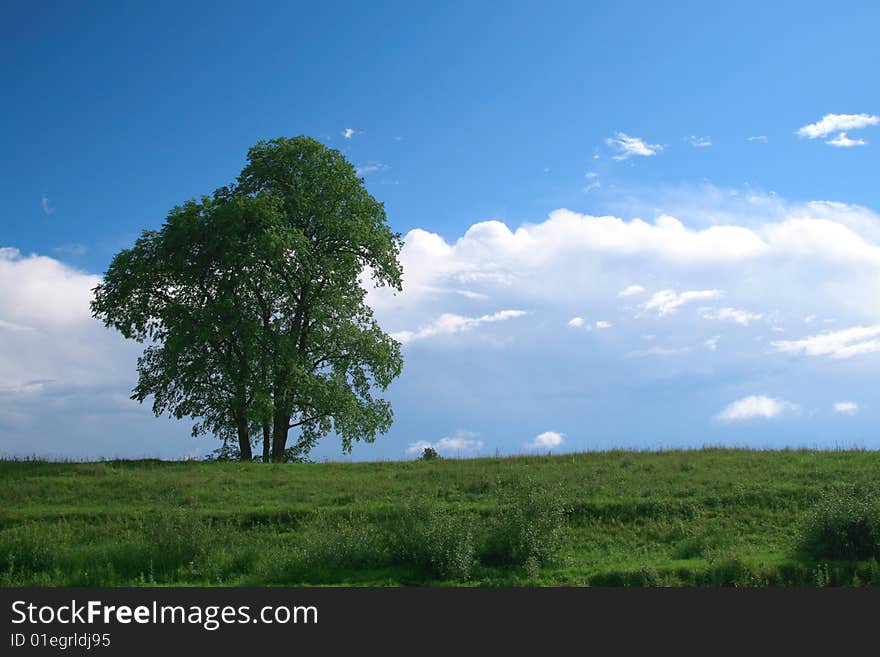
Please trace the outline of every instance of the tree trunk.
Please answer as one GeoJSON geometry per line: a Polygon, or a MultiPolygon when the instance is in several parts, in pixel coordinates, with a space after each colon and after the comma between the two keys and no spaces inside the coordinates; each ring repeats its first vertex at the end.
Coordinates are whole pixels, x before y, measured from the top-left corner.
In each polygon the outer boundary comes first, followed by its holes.
{"type": "Polygon", "coordinates": [[[289,429],[290,417],[289,413],[282,411],[276,411],[273,424],[273,434],[272,457],[272,462],[283,462],[286,445],[289,429]]]}
{"type": "Polygon", "coordinates": [[[269,422],[264,422],[262,427],[263,437],[262,462],[267,463],[271,461],[271,451],[272,447],[271,440],[271,428],[269,422]]]}
{"type": "Polygon", "coordinates": [[[246,419],[243,415],[236,418],[237,429],[241,461],[252,461],[252,452],[251,448],[248,424],[246,419]]]}

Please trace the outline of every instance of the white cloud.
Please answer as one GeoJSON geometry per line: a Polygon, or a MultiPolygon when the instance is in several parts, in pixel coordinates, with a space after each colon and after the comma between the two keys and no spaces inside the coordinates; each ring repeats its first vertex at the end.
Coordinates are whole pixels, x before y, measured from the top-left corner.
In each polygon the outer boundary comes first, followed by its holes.
{"type": "Polygon", "coordinates": [[[838,147],[852,147],[865,145],[867,142],[862,139],[854,139],[848,138],[846,132],[841,132],[838,136],[825,142],[827,144],[838,147]]]}
{"type": "MultiPolygon", "coordinates": [[[[789,363],[784,353],[841,357],[880,350],[880,216],[871,209],[824,200],[799,204],[750,189],[705,188],[647,198],[641,210],[626,210],[626,216],[595,216],[560,209],[535,222],[509,226],[499,221],[479,221],[463,233],[445,238],[420,228],[406,235],[401,254],[404,292],[370,291],[368,301],[384,329],[425,347],[408,351],[403,383],[394,389],[395,409],[410,393],[428,398],[437,391],[423,381],[437,373],[449,395],[441,412],[454,412],[465,398],[490,399],[507,410],[535,413],[536,399],[550,399],[554,405],[549,421],[564,427],[575,411],[561,410],[574,393],[600,396],[613,409],[621,380],[652,392],[659,381],[706,381],[706,395],[714,394],[718,384],[732,377],[759,391],[771,376],[774,389],[832,385],[838,398],[858,398],[858,391],[836,376],[858,377],[873,367],[872,363],[814,362],[808,369],[789,363]],[[725,349],[711,335],[722,329],[700,318],[701,308],[720,304],[762,317],[760,330],[724,334],[725,349]],[[595,332],[599,321],[614,321],[614,329],[584,341],[585,333],[567,329],[564,322],[578,315],[595,332]],[[528,309],[530,319],[506,324],[497,309],[528,309]],[[830,316],[845,331],[808,336],[830,327],[821,323],[830,316]],[[462,346],[453,353],[432,346],[454,340],[462,346]],[[712,293],[713,299],[694,302],[686,293],[712,293]],[[801,320],[810,314],[818,318],[809,326],[801,320]],[[632,350],[657,345],[651,353],[632,350]],[[653,300],[649,313],[640,304],[653,300]],[[506,332],[518,338],[504,342],[506,332]]],[[[0,250],[0,448],[26,440],[36,445],[47,406],[24,408],[27,399],[49,398],[71,385],[117,385],[121,408],[141,408],[125,399],[134,381],[137,346],[104,329],[87,312],[92,289],[100,278],[51,258],[23,255],[14,249],[0,250]],[[13,432],[7,417],[33,413],[33,432],[13,432]]],[[[131,455],[136,448],[113,447],[105,453],[131,455]]],[[[392,436],[400,454],[409,440],[392,436]]],[[[687,398],[694,387],[673,390],[687,398]]]]}
{"type": "Polygon", "coordinates": [[[721,337],[717,335],[708,339],[704,342],[704,346],[708,349],[712,351],[717,350],[718,343],[721,337]]]}
{"type": "Polygon", "coordinates": [[[55,326],[90,321],[89,303],[92,295],[91,290],[101,281],[100,277],[76,270],[50,257],[34,255],[24,256],[15,248],[0,248],[0,318],[28,325],[49,324],[55,326]]]}
{"type": "Polygon", "coordinates": [[[747,141],[751,142],[764,143],[768,143],[768,138],[764,135],[758,135],[756,136],[751,136],[747,138],[747,141]]]}
{"type": "Polygon", "coordinates": [[[763,315],[759,313],[756,313],[734,308],[726,307],[718,309],[705,309],[701,312],[701,316],[705,319],[725,321],[732,321],[744,326],[748,326],[750,322],[762,319],[763,315]]]}
{"type": "Polygon", "coordinates": [[[612,157],[616,160],[625,160],[632,156],[652,156],[663,150],[663,145],[645,143],[643,139],[636,137],[632,137],[622,132],[618,132],[615,136],[606,140],[607,145],[618,152],[612,157]]]}
{"type": "Polygon", "coordinates": [[[468,317],[450,313],[441,314],[434,322],[421,327],[415,331],[405,330],[390,334],[395,339],[404,343],[440,335],[449,335],[469,331],[482,324],[498,322],[523,316],[528,313],[521,310],[505,310],[477,317],[468,317]]]}
{"type": "Polygon", "coordinates": [[[0,330],[15,331],[32,331],[35,329],[32,327],[0,319],[0,330]]]}
{"type": "Polygon", "coordinates": [[[859,409],[859,405],[857,403],[849,401],[841,401],[833,404],[834,412],[840,414],[853,415],[857,413],[859,409]]]}
{"type": "Polygon", "coordinates": [[[753,396],[742,398],[730,404],[718,414],[717,419],[727,422],[734,422],[760,418],[761,419],[769,419],[776,418],[788,412],[795,412],[799,409],[797,405],[780,398],[772,398],[765,396],[753,396]]]}
{"type": "Polygon", "coordinates": [[[691,135],[688,139],[688,141],[693,147],[698,148],[703,148],[712,146],[712,142],[710,137],[702,137],[691,135]]]}
{"type": "Polygon", "coordinates": [[[355,171],[358,176],[362,176],[381,171],[386,171],[390,168],[387,165],[380,162],[369,162],[369,163],[362,165],[356,167],[355,171]]]}
{"type": "Polygon", "coordinates": [[[357,133],[354,129],[350,128],[346,128],[342,131],[342,135],[345,139],[349,139],[353,137],[357,133]]]}
{"type": "Polygon", "coordinates": [[[637,295],[645,292],[645,288],[640,285],[629,285],[617,294],[618,297],[627,297],[637,295]]]}
{"type": "Polygon", "coordinates": [[[587,331],[592,331],[593,329],[600,330],[611,328],[613,325],[611,322],[603,320],[598,320],[590,325],[583,317],[575,316],[570,319],[567,323],[568,328],[583,329],[587,331]]]}
{"type": "Polygon", "coordinates": [[[93,288],[101,281],[100,277],[72,268],[53,258],[31,254],[26,256],[13,247],[0,248],[0,389],[20,389],[35,381],[52,381],[59,386],[77,386],[100,385],[132,377],[134,372],[133,354],[138,345],[125,344],[121,337],[104,329],[99,322],[91,318],[89,306],[93,288]]]}
{"type": "Polygon", "coordinates": [[[832,114],[825,115],[819,122],[801,127],[796,134],[811,139],[823,137],[833,133],[864,128],[880,123],[880,117],[863,113],[859,114],[832,114]]]}
{"type": "Polygon", "coordinates": [[[646,310],[651,311],[655,311],[659,317],[669,315],[675,312],[684,304],[692,301],[719,298],[721,294],[720,290],[713,289],[709,290],[691,290],[678,293],[670,289],[666,289],[657,292],[646,302],[641,306],[646,310]]]}
{"type": "Polygon", "coordinates": [[[551,431],[546,431],[536,436],[531,442],[527,444],[527,448],[534,450],[549,450],[561,446],[565,441],[565,434],[551,431]]]}
{"type": "Polygon", "coordinates": [[[833,358],[843,359],[880,351],[880,325],[864,327],[860,326],[836,331],[825,332],[798,340],[786,341],[775,341],[770,344],[776,350],[781,352],[814,356],[829,356],[833,358]]]}
{"type": "Polygon", "coordinates": [[[475,432],[458,430],[451,436],[441,438],[433,443],[428,441],[419,441],[409,444],[406,450],[407,454],[412,455],[421,455],[426,448],[432,448],[440,454],[453,455],[457,455],[463,453],[473,453],[477,452],[483,448],[484,444],[481,440],[475,439],[479,434],[475,432]]]}
{"type": "Polygon", "coordinates": [[[50,200],[46,194],[41,195],[40,205],[41,209],[45,216],[49,216],[55,212],[55,208],[51,204],[50,200]]]}
{"type": "MultiPolygon", "coordinates": [[[[752,326],[759,318],[787,331],[788,341],[796,338],[796,319],[812,314],[837,318],[839,327],[880,324],[880,311],[874,311],[880,289],[880,216],[868,209],[827,201],[791,204],[771,195],[710,188],[715,206],[707,206],[700,197],[678,210],[689,222],[662,213],[653,221],[581,214],[564,209],[554,211],[543,221],[513,226],[494,220],[477,222],[454,240],[418,228],[407,233],[400,256],[404,274],[404,292],[396,295],[387,290],[371,291],[369,301],[382,325],[406,339],[469,330],[475,321],[498,309],[529,309],[537,317],[564,316],[561,326],[577,315],[585,321],[582,329],[623,310],[618,303],[638,299],[639,322],[670,318],[663,329],[642,324],[637,334],[658,333],[658,344],[701,344],[707,337],[684,309],[689,303],[699,310],[722,296],[735,302],[703,312],[711,318],[752,326]]],[[[629,323],[617,321],[615,334],[627,340],[629,323]]],[[[626,354],[635,346],[619,343],[626,354]]],[[[541,319],[528,326],[538,329],[541,319]]]]}

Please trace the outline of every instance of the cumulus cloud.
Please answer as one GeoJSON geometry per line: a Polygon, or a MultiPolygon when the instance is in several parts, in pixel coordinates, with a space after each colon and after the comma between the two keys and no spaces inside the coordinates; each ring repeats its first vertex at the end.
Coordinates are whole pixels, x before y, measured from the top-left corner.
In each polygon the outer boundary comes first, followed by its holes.
{"type": "Polygon", "coordinates": [[[444,437],[434,442],[424,441],[419,441],[409,444],[406,450],[407,454],[412,455],[420,455],[427,448],[431,448],[441,454],[450,455],[458,455],[463,453],[472,454],[477,452],[483,448],[484,444],[481,440],[476,439],[479,434],[474,432],[459,430],[451,436],[444,437]]]}
{"type": "Polygon", "coordinates": [[[831,113],[825,115],[818,122],[801,127],[796,134],[811,139],[827,136],[832,133],[864,128],[880,123],[880,117],[864,113],[858,114],[835,114],[831,113]]]}
{"type": "Polygon", "coordinates": [[[864,145],[868,142],[862,139],[854,139],[848,138],[846,132],[841,132],[834,138],[825,142],[827,144],[838,147],[851,147],[864,145]]]}
{"type": "Polygon", "coordinates": [[[841,401],[833,404],[833,408],[835,413],[848,415],[853,415],[857,413],[859,409],[859,405],[857,403],[849,401],[841,401]]]}
{"type": "Polygon", "coordinates": [[[19,322],[24,325],[55,326],[73,325],[86,321],[91,323],[89,305],[92,289],[101,281],[100,277],[72,268],[53,258],[33,254],[25,256],[17,249],[9,247],[0,248],[0,317],[8,321],[19,322]]]}
{"type": "Polygon", "coordinates": [[[770,419],[779,417],[787,412],[795,412],[799,409],[797,405],[780,398],[773,398],[765,396],[759,396],[751,395],[731,403],[716,416],[719,420],[727,422],[735,422],[754,419],[770,419]]]}
{"type": "Polygon", "coordinates": [[[617,132],[615,136],[607,139],[606,142],[617,154],[611,157],[616,160],[624,160],[634,156],[652,156],[663,150],[663,145],[645,143],[643,139],[636,137],[632,137],[622,132],[617,132]]]}
{"type": "MultiPolygon", "coordinates": [[[[750,189],[708,188],[672,196],[645,199],[643,212],[627,209],[624,216],[598,216],[559,209],[533,223],[509,225],[499,221],[480,221],[459,235],[446,238],[421,228],[408,232],[400,255],[404,274],[403,293],[371,289],[367,298],[383,328],[400,339],[420,345],[408,352],[403,383],[393,390],[395,409],[408,407],[399,400],[406,393],[430,398],[441,386],[425,387],[423,372],[437,373],[450,397],[465,389],[470,397],[531,414],[544,407],[548,422],[568,421],[572,413],[600,412],[571,399],[599,397],[611,407],[625,385],[652,392],[658,380],[680,394],[674,383],[705,375],[705,394],[724,394],[713,387],[734,373],[754,390],[761,390],[771,369],[775,388],[794,375],[798,386],[809,383],[786,369],[786,353],[843,358],[880,350],[880,216],[870,209],[831,201],[795,203],[750,189]],[[580,316],[582,330],[598,331],[601,322],[615,323],[599,340],[588,340],[564,323],[580,316]],[[724,335],[724,349],[713,335],[721,329],[702,317],[748,326],[724,335]],[[817,334],[823,317],[834,317],[842,331],[817,334]],[[458,349],[439,352],[432,347],[455,339],[458,349]],[[818,317],[812,326],[801,321],[810,314],[818,317]],[[655,344],[653,351],[632,351],[655,344]],[[631,355],[653,356],[636,361],[631,355]],[[641,336],[657,336],[648,343],[641,336]]],[[[33,440],[49,407],[26,401],[53,398],[72,386],[115,386],[119,408],[140,408],[126,399],[135,379],[134,364],[141,346],[126,342],[89,317],[88,302],[99,277],[44,256],[25,255],[7,247],[0,257],[0,450],[27,435],[33,440]],[[33,431],[7,428],[31,412],[33,431]]],[[[827,377],[862,364],[814,363],[809,370],[827,377]]],[[[65,413],[86,412],[75,396],[64,396],[65,413]]],[[[836,385],[839,397],[857,397],[858,391],[836,385]]],[[[144,436],[155,425],[145,408],[144,436]]],[[[401,436],[393,448],[399,455],[409,442],[401,436]]],[[[461,407],[463,398],[457,396],[443,412],[461,407]]],[[[720,408],[730,399],[719,396],[714,403],[720,408]]]]}
{"type": "Polygon", "coordinates": [[[532,441],[527,444],[527,448],[534,450],[550,450],[560,446],[565,442],[565,434],[552,431],[546,431],[536,436],[532,441]]]}
{"type": "Polygon", "coordinates": [[[683,305],[691,301],[713,299],[721,296],[721,291],[716,289],[706,290],[691,290],[678,293],[670,289],[666,289],[657,292],[646,302],[642,306],[645,310],[656,312],[659,317],[662,317],[674,313],[683,305]]]}
{"type": "Polygon", "coordinates": [[[586,323],[584,318],[578,316],[574,316],[567,322],[567,326],[571,328],[580,328],[584,327],[586,323]]]}
{"type": "Polygon", "coordinates": [[[89,304],[93,289],[100,281],[100,277],[71,267],[53,258],[33,254],[25,255],[13,247],[0,248],[0,388],[19,390],[35,381],[50,382],[57,386],[97,385],[117,381],[126,364],[123,358],[132,357],[133,351],[120,337],[107,331],[90,315],[89,304]]]}
{"type": "MultiPolygon", "coordinates": [[[[481,318],[491,317],[499,309],[529,308],[531,319],[509,325],[517,331],[533,328],[545,317],[560,314],[567,318],[582,317],[582,329],[625,309],[621,304],[645,294],[634,309],[642,322],[663,318],[666,328],[642,325],[637,334],[660,333],[661,340],[684,330],[691,346],[706,341],[692,315],[682,310],[694,304],[704,317],[752,328],[760,321],[785,332],[787,341],[800,336],[791,333],[798,319],[811,314],[836,317],[838,325],[872,325],[880,320],[872,310],[880,293],[880,216],[866,208],[827,201],[791,204],[774,196],[736,190],[713,189],[712,194],[723,201],[708,209],[702,197],[679,210],[689,222],[661,212],[653,221],[583,214],[564,209],[553,211],[542,221],[513,226],[494,220],[478,222],[451,241],[420,228],[406,234],[401,254],[404,276],[404,293],[395,295],[386,290],[371,291],[369,300],[382,324],[405,340],[455,332],[464,340],[481,318]],[[722,308],[710,303],[724,297],[722,308]],[[589,306],[592,319],[582,311],[589,306]]],[[[617,321],[615,335],[626,336],[628,323],[617,321]]],[[[622,345],[627,353],[634,345],[622,345]]]]}
{"type": "Polygon", "coordinates": [[[356,133],[356,131],[352,128],[345,128],[341,133],[344,138],[347,139],[351,139],[356,133]]]}
{"type": "Polygon", "coordinates": [[[701,315],[704,319],[726,321],[732,321],[744,326],[748,326],[751,322],[762,319],[763,315],[760,313],[756,313],[734,308],[727,307],[715,309],[702,309],[701,315]]]}
{"type": "Polygon", "coordinates": [[[880,351],[880,325],[864,327],[860,326],[834,331],[829,331],[797,340],[772,342],[770,346],[781,352],[814,356],[828,356],[833,358],[844,359],[880,351]]]}
{"type": "Polygon", "coordinates": [[[393,338],[404,343],[440,335],[449,335],[469,331],[482,324],[498,322],[522,316],[528,313],[521,310],[503,310],[498,312],[477,317],[468,317],[450,313],[444,313],[431,323],[421,327],[415,331],[403,330],[391,334],[393,338]]]}

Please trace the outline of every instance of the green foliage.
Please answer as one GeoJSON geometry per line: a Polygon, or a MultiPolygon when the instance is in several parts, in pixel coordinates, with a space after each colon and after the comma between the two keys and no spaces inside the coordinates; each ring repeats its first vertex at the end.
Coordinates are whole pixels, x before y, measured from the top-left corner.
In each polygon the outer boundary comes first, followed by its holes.
{"type": "Polygon", "coordinates": [[[875,496],[850,489],[825,494],[803,521],[797,545],[800,552],[813,560],[863,560],[871,558],[880,558],[880,501],[875,496]]]}
{"type": "Polygon", "coordinates": [[[438,452],[432,447],[425,447],[420,457],[420,459],[424,461],[428,461],[437,459],[441,458],[438,452]]]}
{"type": "Polygon", "coordinates": [[[93,296],[92,314],[128,338],[149,343],[138,362],[139,379],[132,398],[142,402],[151,396],[155,413],[195,419],[193,434],[212,433],[224,440],[237,439],[241,459],[252,459],[252,437],[264,428],[271,429],[271,460],[286,461],[288,429],[297,428],[296,453],[304,456],[317,440],[334,430],[348,451],[355,440],[371,441],[389,428],[392,418],[390,405],[373,392],[384,390],[402,369],[401,346],[382,331],[365,302],[362,272],[370,271],[373,285],[401,289],[402,274],[398,259],[401,237],[388,228],[383,206],[370,195],[343,154],[304,136],[259,143],[248,151],[248,162],[235,184],[172,209],[160,231],[145,231],[132,248],[118,252],[93,296]]]}
{"type": "Polygon", "coordinates": [[[415,569],[431,579],[469,580],[477,562],[473,522],[459,514],[423,502],[405,507],[389,519],[391,557],[394,563],[415,569]]]}
{"type": "Polygon", "coordinates": [[[565,529],[569,507],[561,490],[552,490],[542,486],[528,478],[523,481],[501,486],[498,510],[493,514],[481,557],[484,562],[491,565],[523,566],[533,574],[542,566],[552,561],[562,548],[565,529]]]}

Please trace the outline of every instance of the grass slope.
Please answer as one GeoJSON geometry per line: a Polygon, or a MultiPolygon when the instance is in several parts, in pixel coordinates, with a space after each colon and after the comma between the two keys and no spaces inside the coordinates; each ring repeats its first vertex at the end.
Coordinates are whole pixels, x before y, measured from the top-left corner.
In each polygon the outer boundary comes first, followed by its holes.
{"type": "Polygon", "coordinates": [[[874,452],[758,451],[708,449],[696,451],[586,453],[558,456],[403,462],[269,465],[230,463],[123,461],[90,463],[0,462],[0,585],[339,585],[458,584],[475,585],[769,585],[880,584],[880,568],[874,558],[860,561],[820,561],[797,555],[796,540],[801,522],[823,493],[843,489],[867,494],[880,489],[880,462],[874,452]]]}

